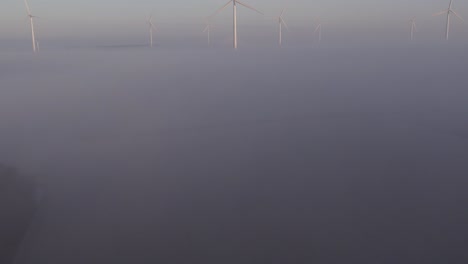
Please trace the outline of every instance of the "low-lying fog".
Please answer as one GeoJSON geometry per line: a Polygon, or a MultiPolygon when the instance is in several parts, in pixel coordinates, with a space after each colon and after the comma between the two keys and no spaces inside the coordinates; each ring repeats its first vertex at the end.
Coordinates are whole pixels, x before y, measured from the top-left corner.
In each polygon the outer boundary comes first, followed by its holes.
{"type": "Polygon", "coordinates": [[[468,176],[468,95],[467,52],[462,46],[355,47],[341,48],[324,46],[310,49],[242,49],[237,52],[223,49],[177,49],[126,47],[48,51],[34,55],[27,53],[0,53],[0,160],[39,178],[44,196],[37,215],[18,255],[16,264],[155,263],[414,263],[463,263],[468,257],[466,246],[468,213],[466,209],[468,176]]]}

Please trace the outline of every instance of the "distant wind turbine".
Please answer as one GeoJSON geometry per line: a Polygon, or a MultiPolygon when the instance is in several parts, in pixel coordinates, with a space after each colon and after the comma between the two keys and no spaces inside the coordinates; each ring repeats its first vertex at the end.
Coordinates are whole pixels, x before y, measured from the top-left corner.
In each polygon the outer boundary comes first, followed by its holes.
{"type": "Polygon", "coordinates": [[[416,26],[416,18],[412,18],[409,22],[411,23],[410,38],[411,42],[414,38],[414,32],[417,31],[416,26]]]}
{"type": "Polygon", "coordinates": [[[223,10],[229,5],[232,3],[233,7],[233,45],[234,49],[237,49],[238,38],[237,37],[237,4],[239,4],[250,9],[255,11],[261,14],[263,14],[263,13],[252,7],[248,5],[237,0],[229,0],[225,5],[220,8],[212,15],[213,17],[215,16],[223,10]]]}
{"type": "Polygon", "coordinates": [[[314,31],[314,35],[315,34],[317,35],[318,33],[318,40],[319,44],[321,43],[322,35],[322,25],[320,20],[318,20],[318,23],[314,31]]]}
{"type": "Polygon", "coordinates": [[[284,21],[283,16],[285,10],[283,9],[281,12],[280,16],[278,17],[279,31],[279,45],[281,48],[282,44],[282,30],[283,24],[284,26],[289,32],[289,29],[286,22],[284,21]]]}
{"type": "Polygon", "coordinates": [[[210,21],[207,17],[205,20],[206,26],[204,30],[203,29],[204,34],[206,31],[207,35],[207,40],[209,46],[211,42],[210,36],[211,32],[211,30],[212,26],[210,21]]]}
{"type": "Polygon", "coordinates": [[[151,14],[147,21],[148,27],[149,25],[150,37],[150,47],[153,47],[153,33],[156,29],[156,28],[153,23],[152,21],[153,17],[151,14]]]}
{"type": "Polygon", "coordinates": [[[452,14],[454,15],[461,20],[464,21],[462,17],[457,14],[452,8],[453,0],[450,0],[449,6],[448,9],[442,11],[438,13],[434,14],[434,16],[438,16],[440,15],[447,14],[446,34],[446,39],[447,41],[449,37],[450,23],[450,17],[452,14]]]}
{"type": "Polygon", "coordinates": [[[27,1],[28,0],[24,0],[24,1],[26,8],[28,17],[30,21],[31,31],[32,38],[32,42],[33,52],[37,52],[38,50],[38,46],[37,48],[38,43],[37,43],[35,34],[33,18],[35,18],[36,17],[32,15],[28,4],[27,1]]]}

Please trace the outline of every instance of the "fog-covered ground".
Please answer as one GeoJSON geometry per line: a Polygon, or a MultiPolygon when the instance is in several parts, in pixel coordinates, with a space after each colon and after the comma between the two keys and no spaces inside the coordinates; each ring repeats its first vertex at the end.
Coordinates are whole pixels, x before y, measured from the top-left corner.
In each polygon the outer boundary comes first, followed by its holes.
{"type": "Polygon", "coordinates": [[[36,55],[11,51],[0,53],[0,160],[39,177],[45,195],[39,212],[17,258],[16,264],[155,263],[467,263],[468,212],[466,208],[468,179],[468,81],[466,48],[457,45],[367,46],[340,47],[242,49],[237,52],[219,48],[205,49],[123,47],[46,51],[36,55]]]}

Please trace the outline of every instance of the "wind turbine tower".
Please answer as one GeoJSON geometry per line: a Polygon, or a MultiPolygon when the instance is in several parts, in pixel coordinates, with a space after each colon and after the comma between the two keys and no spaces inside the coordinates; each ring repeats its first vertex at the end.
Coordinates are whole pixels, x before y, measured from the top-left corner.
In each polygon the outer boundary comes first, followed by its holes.
{"type": "Polygon", "coordinates": [[[413,41],[414,37],[414,33],[417,31],[416,26],[416,18],[412,18],[409,22],[411,23],[410,38],[411,41],[413,41]]]}
{"type": "Polygon", "coordinates": [[[211,41],[210,37],[211,39],[210,33],[211,35],[211,27],[212,29],[211,23],[209,19],[210,18],[206,18],[205,20],[206,26],[204,30],[203,29],[204,34],[206,31],[207,35],[207,41],[209,46],[211,43],[211,41]]]}
{"type": "Polygon", "coordinates": [[[30,10],[27,0],[24,0],[25,5],[28,17],[30,21],[31,31],[32,38],[32,42],[33,52],[37,52],[38,51],[36,39],[35,33],[34,24],[33,18],[35,18],[35,16],[33,16],[30,10]]]}
{"type": "Polygon", "coordinates": [[[229,0],[226,4],[217,10],[213,16],[214,17],[232,3],[233,7],[233,45],[234,49],[237,49],[238,44],[237,29],[237,4],[241,5],[252,10],[257,12],[261,14],[263,14],[263,13],[256,9],[248,5],[237,0],[229,0]]]}
{"type": "Polygon", "coordinates": [[[153,47],[153,33],[156,29],[156,28],[153,23],[152,21],[153,17],[151,14],[147,21],[148,27],[149,25],[150,37],[150,47],[153,47]]]}
{"type": "Polygon", "coordinates": [[[437,16],[447,14],[446,31],[446,40],[450,39],[449,38],[450,22],[450,16],[453,15],[454,15],[461,20],[464,21],[462,17],[457,14],[452,8],[453,4],[453,0],[450,0],[449,6],[448,9],[442,11],[438,13],[434,14],[434,16],[437,16]]]}
{"type": "Polygon", "coordinates": [[[314,34],[318,35],[318,41],[320,45],[322,38],[322,25],[319,19],[318,22],[318,23],[314,31],[314,34]]]}
{"type": "Polygon", "coordinates": [[[283,18],[283,15],[285,10],[283,9],[281,12],[280,16],[278,17],[279,29],[279,45],[281,48],[282,44],[282,29],[283,25],[289,32],[289,29],[286,23],[283,18]]]}

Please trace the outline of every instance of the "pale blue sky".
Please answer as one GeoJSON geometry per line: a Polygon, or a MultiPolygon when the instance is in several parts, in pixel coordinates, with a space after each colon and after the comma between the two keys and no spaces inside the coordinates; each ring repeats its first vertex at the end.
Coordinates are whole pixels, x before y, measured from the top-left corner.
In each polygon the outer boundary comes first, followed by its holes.
{"type": "MultiPolygon", "coordinates": [[[[162,28],[172,28],[192,30],[202,26],[202,18],[213,13],[220,6],[224,4],[227,0],[170,0],[166,1],[154,0],[59,0],[28,0],[34,15],[40,17],[39,26],[44,34],[65,36],[80,33],[80,34],[121,33],[140,27],[143,19],[152,11],[155,15],[155,21],[162,28]]],[[[269,19],[277,14],[282,7],[289,8],[284,18],[291,23],[290,27],[298,27],[310,24],[313,18],[319,17],[331,26],[344,28],[358,25],[363,28],[381,26],[398,27],[412,16],[416,16],[420,25],[427,23],[428,27],[439,27],[443,22],[443,18],[435,18],[430,15],[447,7],[449,0],[291,0],[242,0],[265,12],[266,16],[262,17],[248,10],[239,10],[240,23],[255,23],[252,25],[265,25],[269,23],[269,19]]],[[[21,37],[28,30],[23,0],[1,0],[0,5],[0,37],[21,37]]],[[[468,1],[455,0],[454,7],[461,15],[468,18],[468,1]]],[[[231,16],[230,10],[226,10],[217,18],[219,24],[228,26],[231,16]]]]}

